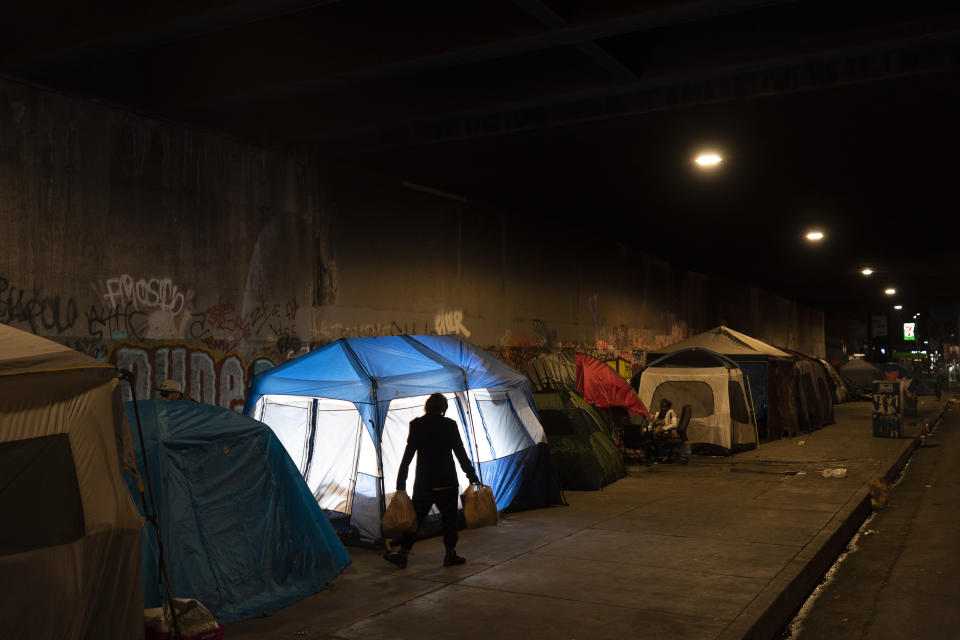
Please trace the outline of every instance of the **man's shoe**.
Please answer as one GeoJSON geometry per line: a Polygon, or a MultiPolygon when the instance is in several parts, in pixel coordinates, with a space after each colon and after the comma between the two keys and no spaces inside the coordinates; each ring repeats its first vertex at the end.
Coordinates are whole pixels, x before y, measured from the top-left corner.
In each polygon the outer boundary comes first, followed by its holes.
{"type": "Polygon", "coordinates": [[[462,557],[457,555],[455,551],[449,552],[444,556],[443,566],[446,567],[464,564],[466,563],[466,559],[462,557]]]}
{"type": "Polygon", "coordinates": [[[400,552],[387,552],[383,554],[384,559],[402,569],[407,568],[407,554],[400,552]]]}

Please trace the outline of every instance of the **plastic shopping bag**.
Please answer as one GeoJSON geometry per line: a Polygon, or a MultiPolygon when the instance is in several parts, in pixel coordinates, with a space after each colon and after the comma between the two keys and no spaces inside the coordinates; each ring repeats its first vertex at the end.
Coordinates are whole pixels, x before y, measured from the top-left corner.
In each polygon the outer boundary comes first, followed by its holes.
{"type": "Polygon", "coordinates": [[[391,498],[381,522],[383,534],[386,538],[391,538],[404,533],[412,533],[417,531],[418,525],[416,513],[411,500],[405,490],[398,490],[391,498]]]}
{"type": "Polygon", "coordinates": [[[499,520],[499,515],[491,487],[484,485],[471,484],[461,496],[466,524],[467,528],[474,528],[497,525],[499,520]]]}

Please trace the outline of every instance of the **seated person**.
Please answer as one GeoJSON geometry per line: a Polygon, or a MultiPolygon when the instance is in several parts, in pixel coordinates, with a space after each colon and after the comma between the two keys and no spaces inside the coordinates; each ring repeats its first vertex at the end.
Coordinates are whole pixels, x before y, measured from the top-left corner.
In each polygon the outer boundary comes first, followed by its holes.
{"type": "Polygon", "coordinates": [[[677,416],[672,409],[672,404],[670,400],[663,398],[660,404],[660,409],[653,415],[654,429],[654,434],[656,438],[676,437],[676,431],[678,424],[677,416]]]}

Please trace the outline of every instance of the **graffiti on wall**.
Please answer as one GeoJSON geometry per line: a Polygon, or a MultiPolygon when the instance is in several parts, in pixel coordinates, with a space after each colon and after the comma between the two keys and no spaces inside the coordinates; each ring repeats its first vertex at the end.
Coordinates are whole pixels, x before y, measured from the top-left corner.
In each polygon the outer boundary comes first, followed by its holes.
{"type": "MultiPolygon", "coordinates": [[[[137,399],[155,398],[155,390],[166,378],[178,381],[189,396],[194,400],[238,411],[242,410],[247,386],[254,376],[276,365],[276,360],[267,355],[260,355],[253,358],[245,365],[240,355],[236,353],[218,355],[206,347],[176,342],[147,343],[121,343],[109,351],[108,361],[121,369],[129,370],[134,374],[137,399]]],[[[124,386],[124,400],[132,400],[129,388],[124,386]]]]}
{"type": "Polygon", "coordinates": [[[101,306],[92,306],[88,314],[88,321],[101,326],[93,328],[100,331],[111,330],[110,335],[116,339],[131,337],[141,339],[174,339],[183,337],[194,306],[195,291],[191,288],[178,285],[169,277],[136,278],[128,273],[102,280],[95,286],[100,296],[101,306]]]}
{"type": "Polygon", "coordinates": [[[79,318],[77,303],[73,297],[64,297],[45,293],[42,288],[36,286],[30,289],[18,286],[0,275],[0,322],[20,327],[35,333],[47,332],[60,335],[74,328],[79,318]]]}
{"type": "Polygon", "coordinates": [[[388,322],[360,322],[354,323],[322,322],[319,331],[319,343],[324,344],[343,338],[392,336],[407,335],[450,335],[459,334],[469,339],[471,332],[464,324],[464,313],[460,310],[453,311],[441,311],[435,314],[432,320],[410,321],[392,320],[388,322]]]}

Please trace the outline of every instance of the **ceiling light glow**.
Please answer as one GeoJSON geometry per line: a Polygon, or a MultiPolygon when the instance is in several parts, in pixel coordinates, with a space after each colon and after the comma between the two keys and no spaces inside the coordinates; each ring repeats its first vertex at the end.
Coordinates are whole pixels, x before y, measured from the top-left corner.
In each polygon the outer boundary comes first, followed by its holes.
{"type": "Polygon", "coordinates": [[[874,270],[870,267],[866,267],[860,270],[861,274],[865,276],[869,276],[873,274],[874,270]]]}
{"type": "Polygon", "coordinates": [[[816,242],[822,240],[824,237],[824,232],[817,230],[810,230],[805,236],[807,240],[816,242]]]}
{"type": "Polygon", "coordinates": [[[896,310],[902,310],[902,305],[895,305],[893,308],[896,310]]]}
{"type": "Polygon", "coordinates": [[[713,167],[720,164],[724,159],[719,154],[711,152],[699,154],[695,159],[696,164],[701,167],[713,167]]]}
{"type": "Polygon", "coordinates": [[[887,295],[895,295],[896,293],[896,289],[892,287],[890,287],[886,289],[885,288],[884,293],[887,295]]]}

